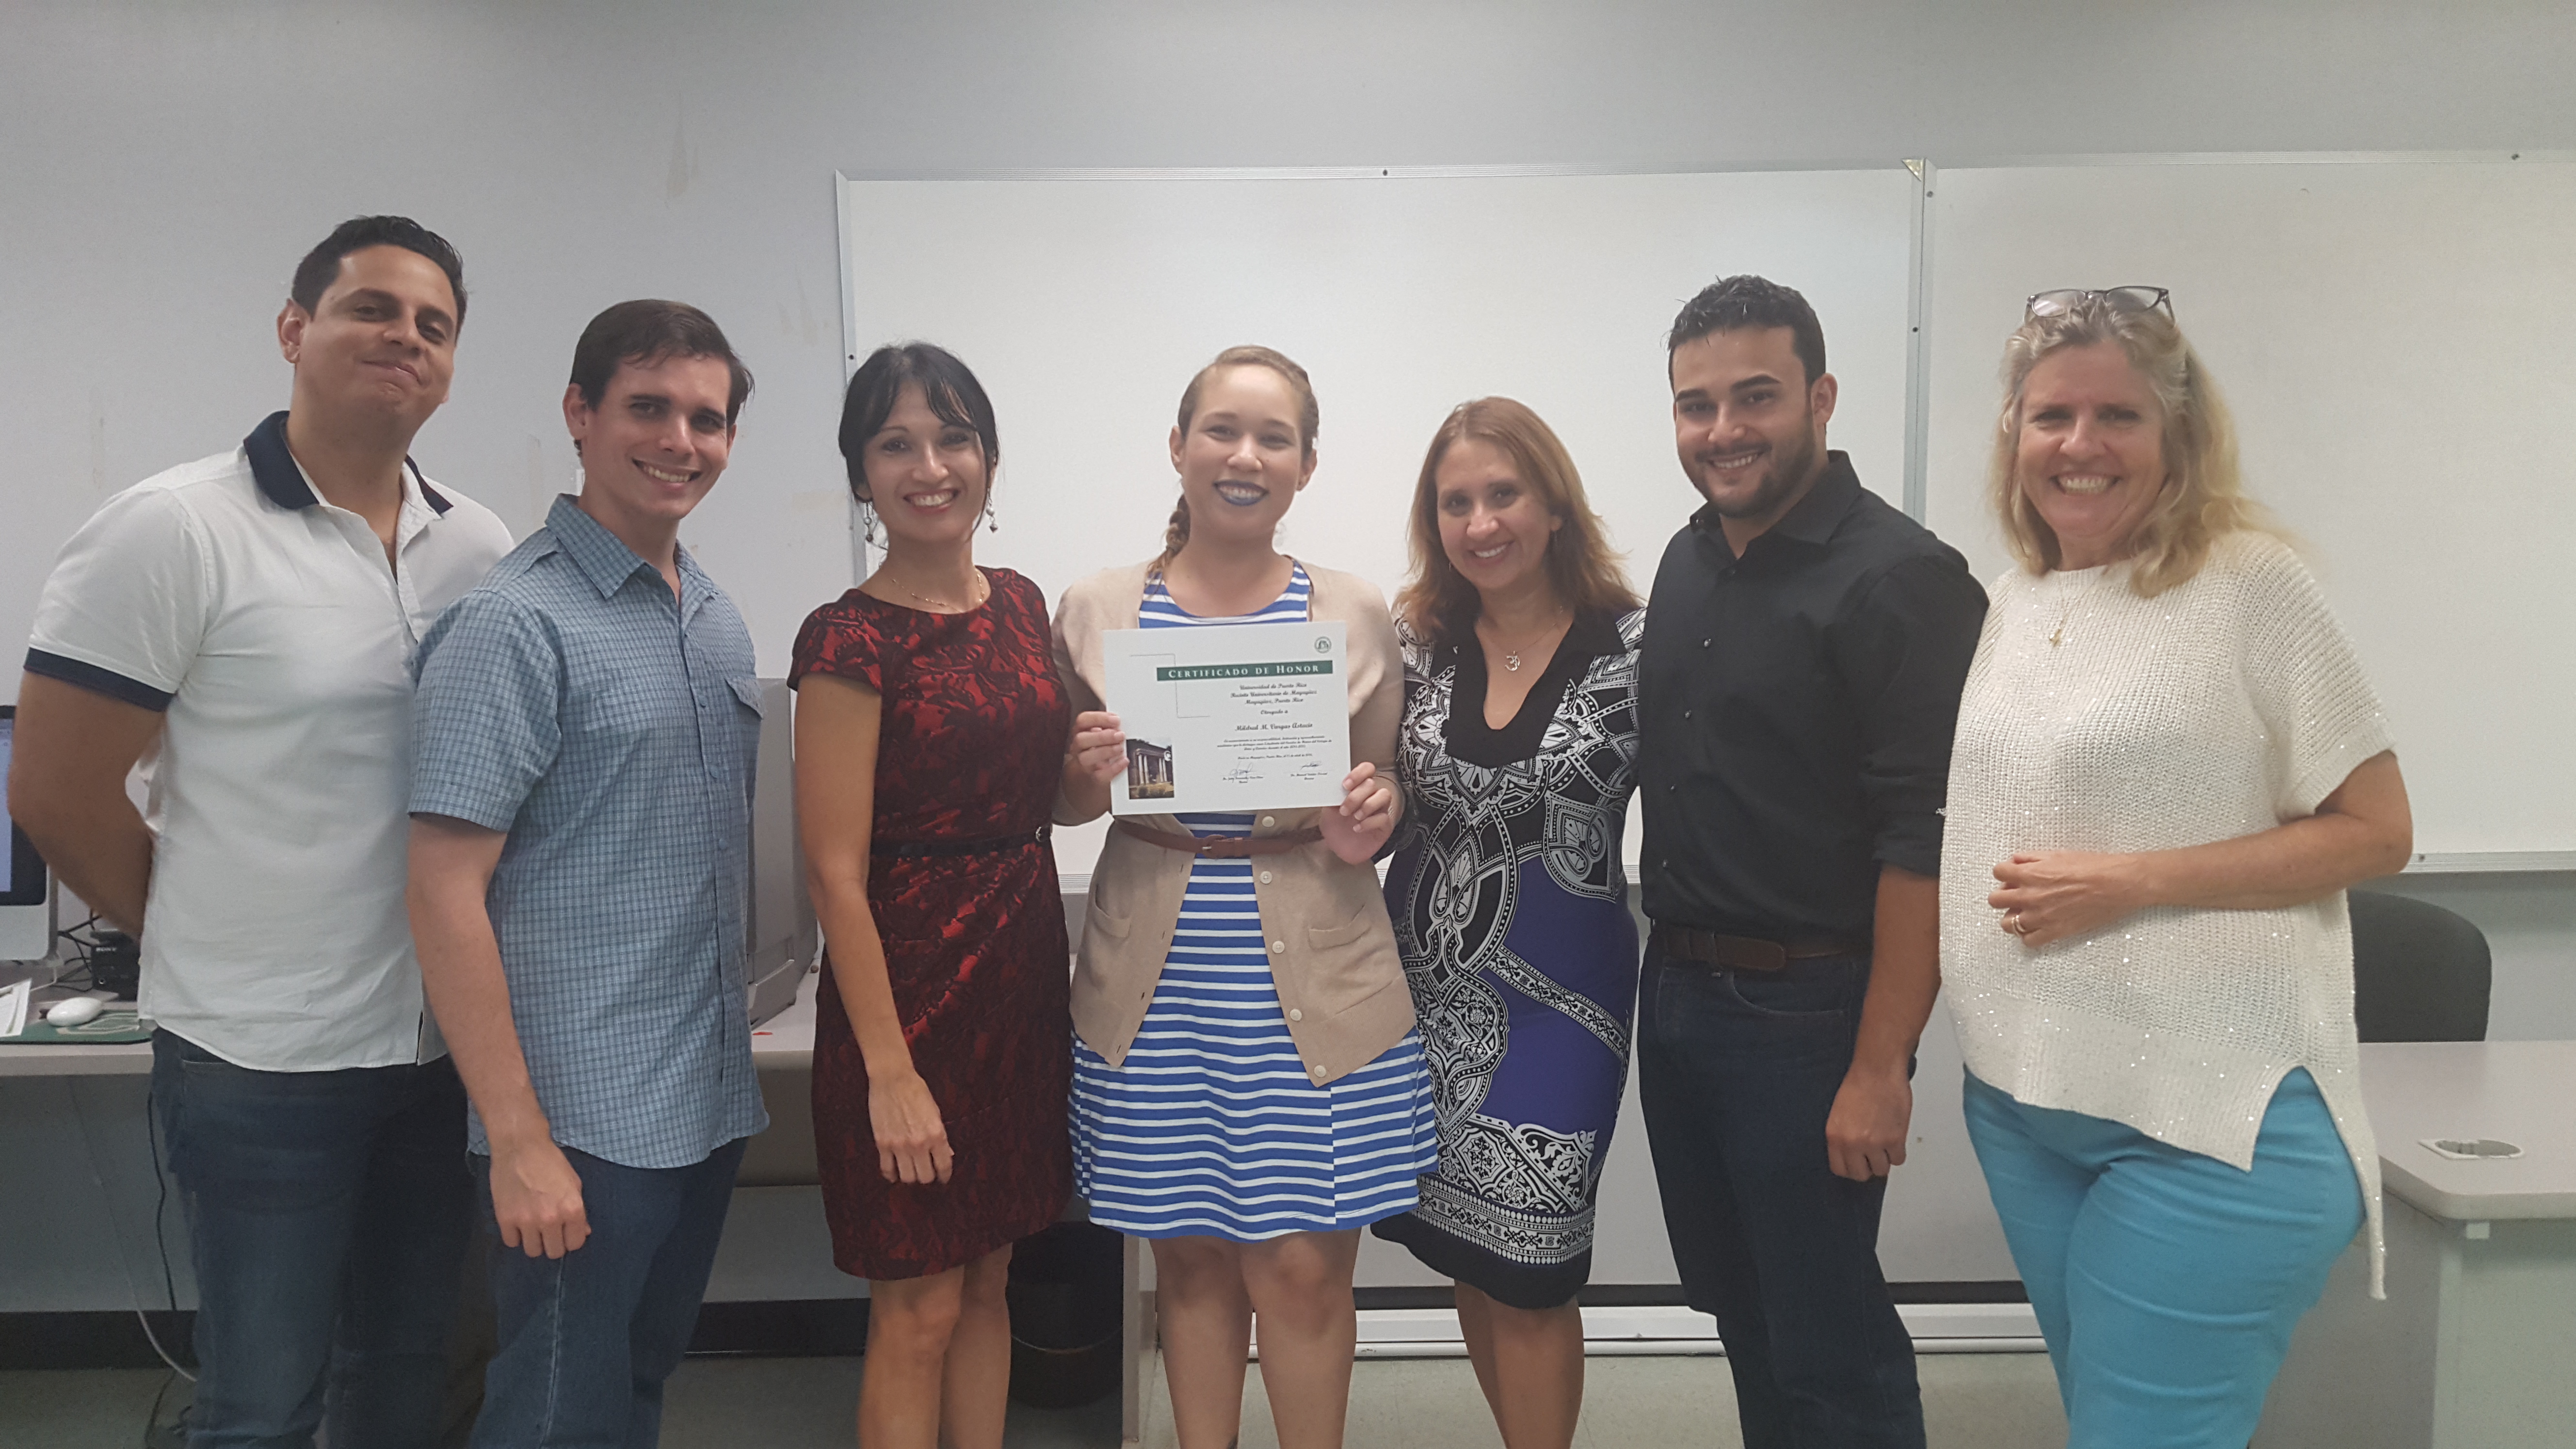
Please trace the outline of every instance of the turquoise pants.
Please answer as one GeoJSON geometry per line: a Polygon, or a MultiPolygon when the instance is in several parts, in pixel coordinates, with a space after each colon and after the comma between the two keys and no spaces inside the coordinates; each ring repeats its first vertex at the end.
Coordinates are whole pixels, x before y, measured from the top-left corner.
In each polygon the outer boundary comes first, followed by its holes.
{"type": "Polygon", "coordinates": [[[2295,1068],[2277,1089],[2262,1123],[2252,1171],[2158,1142],[2125,1125],[2080,1113],[2028,1106],[1968,1074],[1963,1091],[1966,1121],[2011,1250],[2050,1352],[2070,1426],[2069,1449],[2244,1449],[2300,1318],[2318,1299],[2331,1268],[2363,1222],[2363,1206],[2352,1162],[2311,1077],[2295,1068]]]}

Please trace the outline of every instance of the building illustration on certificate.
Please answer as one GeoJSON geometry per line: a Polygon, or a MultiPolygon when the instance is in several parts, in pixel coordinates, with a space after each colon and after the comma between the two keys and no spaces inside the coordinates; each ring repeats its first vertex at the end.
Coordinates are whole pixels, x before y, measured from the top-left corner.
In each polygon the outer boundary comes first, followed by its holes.
{"type": "Polygon", "coordinates": [[[1128,799],[1168,799],[1174,796],[1173,749],[1169,744],[1131,738],[1127,743],[1128,799]]]}

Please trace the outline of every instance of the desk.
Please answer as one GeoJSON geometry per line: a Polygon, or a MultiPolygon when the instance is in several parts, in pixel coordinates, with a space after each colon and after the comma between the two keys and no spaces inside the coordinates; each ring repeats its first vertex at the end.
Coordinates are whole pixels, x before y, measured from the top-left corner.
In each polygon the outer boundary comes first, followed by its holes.
{"type": "Polygon", "coordinates": [[[2382,1161],[2388,1246],[2386,1303],[2369,1299],[2367,1246],[2357,1243],[2338,1264],[2319,1305],[2300,1326],[2254,1442],[2256,1449],[2516,1449],[2576,1443],[2576,1042],[2370,1043],[2361,1047],[2364,1090],[2382,1161]],[[2523,1149],[2518,1159],[2456,1160],[2421,1145],[2427,1139],[2502,1139],[2523,1149]]]}
{"type": "MultiPolygon", "coordinates": [[[[21,1045],[0,1043],[0,1078],[150,1075],[153,1050],[148,1043],[101,1045],[21,1045]]],[[[795,1002],[753,1032],[752,1050],[756,1067],[762,1071],[810,1069],[815,1015],[812,971],[795,1002]]],[[[67,993],[40,990],[36,1012],[67,993]]]]}
{"type": "MultiPolygon", "coordinates": [[[[173,1201],[155,1228],[163,1191],[154,1169],[145,1109],[153,1056],[149,1044],[38,1046],[0,1043],[0,1157],[14,1166],[0,1177],[0,1216],[14,1231],[0,1246],[0,1313],[121,1311],[133,1305],[193,1307],[195,1293],[184,1227],[173,1201]],[[172,1286],[163,1287],[162,1248],[167,1245],[172,1286]],[[87,1245],[84,1253],[65,1253],[52,1246],[67,1242],[87,1245]]],[[[708,1295],[713,1300],[805,1300],[864,1297],[865,1286],[834,1269],[815,1182],[810,1076],[814,1005],[810,973],[796,1003],[754,1031],[753,1057],[774,1126],[751,1140],[708,1295]]]]}
{"type": "MultiPolygon", "coordinates": [[[[159,1255],[150,1234],[157,1189],[144,1140],[143,1085],[153,1066],[149,1044],[0,1047],[0,1079],[19,1079],[20,1096],[0,1098],[16,1120],[0,1123],[0,1145],[16,1147],[23,1160],[57,1162],[77,1177],[99,1171],[98,1191],[47,1215],[0,1192],[0,1205],[14,1210],[20,1226],[68,1233],[106,1218],[125,1269],[117,1277],[20,1284],[0,1281],[0,1311],[123,1309],[136,1300],[161,1307],[159,1255]],[[92,1083],[92,1090],[113,1089],[114,1100],[95,1104],[86,1121],[74,1110],[72,1078],[127,1078],[125,1084],[92,1083]],[[105,1141],[86,1141],[94,1127],[105,1141]],[[12,1301],[32,1289],[30,1302],[12,1301]],[[29,1136],[22,1147],[11,1132],[29,1136]]],[[[774,1301],[865,1296],[865,1285],[833,1268],[819,1200],[810,1101],[817,973],[809,972],[793,1004],[754,1030],[751,1049],[772,1123],[749,1143],[708,1294],[710,1300],[774,1301]]],[[[1132,1444],[1140,1433],[1143,1371],[1154,1334],[1151,1295],[1143,1290],[1143,1246],[1130,1239],[1125,1280],[1126,1369],[1122,1397],[1125,1439],[1132,1444]]],[[[179,1307],[194,1306],[193,1280],[174,1212],[168,1235],[179,1307]]],[[[8,1265],[0,1279],[23,1275],[33,1263],[8,1265]]]]}
{"type": "MultiPolygon", "coordinates": [[[[0,1041],[0,1079],[105,1076],[149,1076],[153,1064],[150,1043],[39,1045],[20,1045],[13,1041],[0,1041]]],[[[36,1020],[49,1005],[72,996],[86,993],[48,985],[37,988],[29,1012],[30,1020],[36,1020]]],[[[0,967],[0,990],[30,974],[24,962],[0,967]]]]}

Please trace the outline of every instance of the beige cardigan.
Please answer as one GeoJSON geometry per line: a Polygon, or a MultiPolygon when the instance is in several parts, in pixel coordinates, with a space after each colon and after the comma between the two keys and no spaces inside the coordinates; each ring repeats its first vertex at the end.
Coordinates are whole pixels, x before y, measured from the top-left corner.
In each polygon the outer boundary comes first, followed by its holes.
{"type": "MultiPolygon", "coordinates": [[[[1330,1083],[1364,1066],[1402,1039],[1416,1019],[1375,869],[1343,862],[1319,842],[1252,860],[1255,894],[1287,1028],[1313,1083],[1330,1083]]],[[[1147,1011],[1172,941],[1194,856],[1110,832],[1092,878],[1072,989],[1073,1021],[1080,1037],[1114,1066],[1122,1064],[1147,1011]]],[[[1398,641],[1381,592],[1361,578],[1308,564],[1311,618],[1346,623],[1352,759],[1372,762],[1391,780],[1404,678],[1398,641]]],[[[1069,588],[1060,599],[1055,629],[1056,664],[1077,712],[1104,709],[1102,631],[1137,628],[1148,564],[1097,572],[1069,588]]],[[[1315,823],[1319,810],[1265,812],[1256,818],[1255,836],[1292,833],[1315,823]]],[[[1189,831],[1171,816],[1131,816],[1138,823],[1186,836],[1189,831]]],[[[1055,820],[1070,825],[1087,819],[1059,797],[1055,820]]]]}

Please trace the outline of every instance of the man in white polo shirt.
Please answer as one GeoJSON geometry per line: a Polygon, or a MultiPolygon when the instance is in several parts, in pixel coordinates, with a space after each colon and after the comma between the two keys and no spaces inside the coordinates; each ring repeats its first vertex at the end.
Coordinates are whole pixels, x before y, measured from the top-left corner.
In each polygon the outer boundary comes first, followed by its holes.
{"type": "Polygon", "coordinates": [[[80,899],[142,940],[142,1013],[155,1023],[154,1112],[185,1207],[199,1292],[192,1446],[310,1445],[327,1408],[330,1443],[368,1449],[432,1444],[439,1429],[445,1350],[472,1201],[464,1157],[463,1095],[425,1007],[404,906],[413,649],[434,618],[512,546],[493,513],[426,479],[407,456],[412,437],[446,397],[466,298],[456,251],[405,217],[362,217],[341,225],[299,265],[276,334],[294,374],[290,408],[261,422],[237,448],[161,473],[115,496],[67,542],[43,591],[21,685],[10,809],[80,899]],[[150,754],[150,822],[127,801],[126,774],[150,754]]]}

